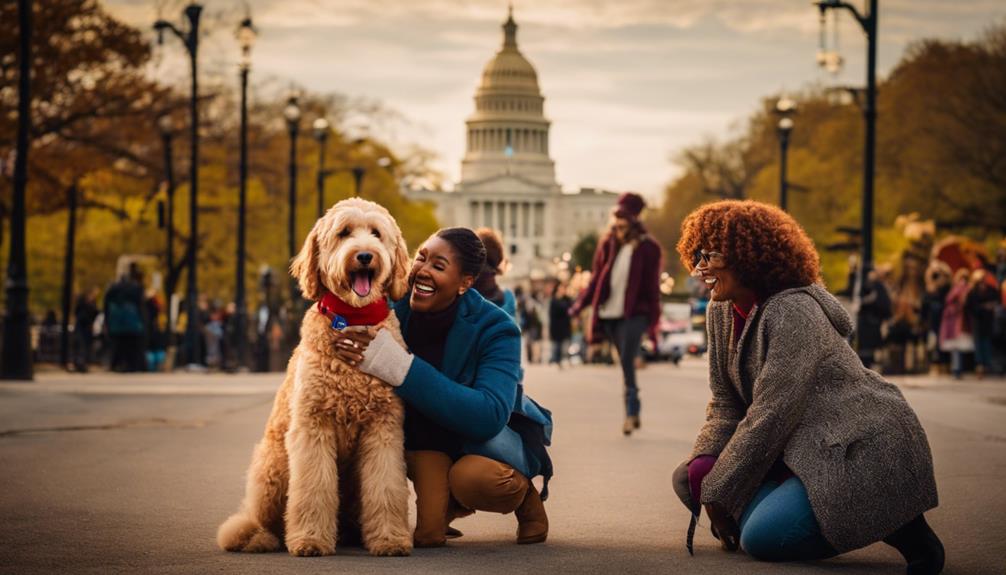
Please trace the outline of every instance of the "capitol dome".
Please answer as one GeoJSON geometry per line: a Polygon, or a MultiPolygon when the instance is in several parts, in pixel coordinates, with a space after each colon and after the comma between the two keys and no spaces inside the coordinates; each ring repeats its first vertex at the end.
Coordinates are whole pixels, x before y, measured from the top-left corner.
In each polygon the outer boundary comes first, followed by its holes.
{"type": "Polygon", "coordinates": [[[436,216],[441,226],[490,227],[502,233],[510,265],[507,283],[556,273],[555,261],[574,248],[580,238],[605,226],[617,194],[589,187],[573,193],[564,192],[557,181],[549,144],[551,123],[544,113],[544,98],[536,69],[518,47],[512,6],[502,26],[503,42],[474,79],[474,109],[466,119],[466,147],[461,163],[460,179],[449,193],[438,190],[408,190],[406,195],[409,199],[434,203],[437,207],[436,216]]]}
{"type": "Polygon", "coordinates": [[[474,95],[475,111],[467,120],[467,139],[466,154],[462,162],[462,183],[469,183],[506,174],[518,176],[550,188],[556,188],[554,164],[550,157],[548,144],[550,123],[544,115],[544,98],[539,87],[537,73],[533,65],[520,51],[517,44],[517,26],[511,9],[503,26],[503,45],[485,66],[474,95]]]}
{"type": "Polygon", "coordinates": [[[528,92],[536,95],[540,94],[537,78],[537,72],[533,66],[518,49],[516,39],[517,26],[511,13],[503,26],[504,32],[504,42],[503,46],[484,68],[479,92],[487,92],[499,90],[528,92]]]}

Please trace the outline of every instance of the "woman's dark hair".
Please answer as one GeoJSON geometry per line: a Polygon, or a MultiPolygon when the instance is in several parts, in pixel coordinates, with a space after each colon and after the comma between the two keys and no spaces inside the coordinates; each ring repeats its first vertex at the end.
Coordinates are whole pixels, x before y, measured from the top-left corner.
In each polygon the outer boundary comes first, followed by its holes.
{"type": "Polygon", "coordinates": [[[484,298],[502,305],[503,299],[503,294],[496,281],[496,276],[503,273],[502,267],[504,259],[504,250],[501,237],[496,231],[490,228],[479,228],[476,232],[486,249],[486,260],[481,272],[476,279],[473,286],[484,298]]]}
{"type": "Polygon", "coordinates": [[[478,277],[482,270],[486,260],[486,250],[482,241],[471,229],[463,227],[453,227],[440,230],[434,235],[450,244],[457,257],[463,275],[478,277]]]}

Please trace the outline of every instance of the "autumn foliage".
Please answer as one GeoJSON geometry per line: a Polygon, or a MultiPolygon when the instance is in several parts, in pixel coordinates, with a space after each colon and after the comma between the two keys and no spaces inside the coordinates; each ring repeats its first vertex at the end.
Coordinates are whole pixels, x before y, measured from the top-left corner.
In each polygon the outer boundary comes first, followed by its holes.
{"type": "MultiPolygon", "coordinates": [[[[67,222],[67,189],[76,182],[80,194],[74,294],[93,286],[104,287],[115,279],[117,262],[122,255],[141,256],[148,274],[172,279],[183,290],[188,236],[188,159],[189,155],[187,81],[178,86],[159,84],[150,73],[150,36],[111,17],[96,0],[48,0],[33,3],[32,124],[28,196],[28,260],[31,303],[35,314],[59,307],[67,222]],[[166,201],[164,149],[157,119],[168,115],[174,127],[175,207],[174,270],[166,270],[166,233],[157,208],[166,201]]],[[[225,302],[233,299],[238,195],[238,83],[236,74],[223,79],[202,79],[201,96],[198,267],[201,293],[225,302]]],[[[286,93],[253,83],[250,94],[247,278],[250,304],[257,303],[256,279],[263,265],[284,276],[288,265],[287,228],[289,137],[281,116],[286,93]]],[[[398,192],[401,179],[425,174],[428,154],[420,149],[400,157],[378,139],[351,140],[337,129],[328,138],[327,168],[343,169],[326,182],[327,205],[353,194],[350,166],[364,166],[363,196],[384,204],[399,221],[412,247],[437,228],[431,206],[407,203],[398,192]]],[[[303,114],[298,152],[297,239],[302,240],[317,216],[315,182],[318,148],[311,136],[310,123],[324,113],[337,127],[339,118],[351,112],[370,119],[387,112],[378,106],[356,107],[344,96],[306,93],[301,98],[303,114]]],[[[0,10],[0,110],[0,158],[8,165],[14,146],[17,98],[17,3],[2,2],[0,10]]],[[[12,177],[0,174],[0,223],[3,227],[3,260],[7,256],[6,234],[12,191],[12,177]]]]}

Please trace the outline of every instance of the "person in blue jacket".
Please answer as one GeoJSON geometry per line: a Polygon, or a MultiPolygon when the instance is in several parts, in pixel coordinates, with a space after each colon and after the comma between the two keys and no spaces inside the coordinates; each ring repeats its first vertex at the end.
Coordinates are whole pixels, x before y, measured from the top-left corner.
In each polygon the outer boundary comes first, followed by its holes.
{"type": "Polygon", "coordinates": [[[417,521],[413,543],[418,547],[444,546],[447,537],[461,534],[449,526],[452,520],[478,510],[502,513],[515,512],[518,523],[517,543],[539,543],[547,539],[548,521],[543,504],[553,467],[545,448],[551,440],[551,414],[522,394],[520,355],[521,341],[519,328],[505,311],[483,298],[472,286],[485,264],[486,250],[478,236],[468,228],[446,228],[429,237],[418,250],[409,276],[410,294],[393,305],[408,349],[403,348],[386,330],[363,326],[346,328],[336,350],[345,361],[393,386],[406,405],[405,442],[407,469],[417,495],[417,521]],[[540,494],[530,479],[541,474],[546,481],[540,494]]]}

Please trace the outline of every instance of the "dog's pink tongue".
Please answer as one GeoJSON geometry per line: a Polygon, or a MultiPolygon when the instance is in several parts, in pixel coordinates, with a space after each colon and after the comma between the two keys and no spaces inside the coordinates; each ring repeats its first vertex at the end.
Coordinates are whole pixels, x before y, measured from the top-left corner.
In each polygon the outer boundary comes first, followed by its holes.
{"type": "Polygon", "coordinates": [[[356,273],[354,278],[353,287],[354,292],[361,297],[366,297],[369,293],[371,289],[371,281],[368,273],[356,273]]]}

